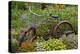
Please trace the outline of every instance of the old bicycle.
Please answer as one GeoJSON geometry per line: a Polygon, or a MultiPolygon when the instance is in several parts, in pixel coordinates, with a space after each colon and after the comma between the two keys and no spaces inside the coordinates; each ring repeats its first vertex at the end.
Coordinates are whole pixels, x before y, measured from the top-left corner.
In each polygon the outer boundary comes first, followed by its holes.
{"type": "MultiPolygon", "coordinates": [[[[72,26],[70,22],[66,20],[61,20],[63,21],[59,20],[61,21],[57,22],[58,23],[54,26],[53,24],[52,27],[49,32],[45,34],[46,35],[42,37],[46,40],[48,40],[50,38],[59,38],[64,34],[68,35],[69,34],[74,33],[73,27],[72,26]],[[64,29],[65,28],[67,29],[64,29]]],[[[36,31],[37,27],[40,27],[35,25],[37,24],[33,24],[29,29],[25,30],[20,33],[19,43],[20,47],[22,43],[23,43],[24,39],[26,36],[26,34],[31,33],[33,35],[31,36],[33,37],[29,38],[30,42],[33,42],[36,38],[37,40],[37,35],[36,31]]],[[[31,7],[29,7],[29,12],[36,16],[44,16],[39,14],[38,14],[32,11],[31,7]]],[[[51,13],[47,14],[52,18],[55,18],[52,20],[57,19],[57,21],[59,17],[57,16],[52,16],[52,14],[51,13]]],[[[44,22],[46,21],[44,20],[43,20],[44,22]]]]}

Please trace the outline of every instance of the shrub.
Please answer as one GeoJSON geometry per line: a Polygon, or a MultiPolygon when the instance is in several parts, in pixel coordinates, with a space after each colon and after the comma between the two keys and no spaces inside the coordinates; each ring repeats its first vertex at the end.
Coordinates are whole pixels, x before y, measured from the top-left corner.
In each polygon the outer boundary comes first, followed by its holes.
{"type": "Polygon", "coordinates": [[[66,45],[64,43],[62,43],[62,40],[59,40],[59,39],[49,39],[48,41],[40,42],[40,43],[38,43],[39,46],[37,46],[38,47],[38,49],[37,49],[38,51],[47,50],[48,51],[48,50],[50,51],[50,50],[63,50],[63,49],[66,49],[66,45]],[[39,48],[40,47],[40,48],[39,48]]]}

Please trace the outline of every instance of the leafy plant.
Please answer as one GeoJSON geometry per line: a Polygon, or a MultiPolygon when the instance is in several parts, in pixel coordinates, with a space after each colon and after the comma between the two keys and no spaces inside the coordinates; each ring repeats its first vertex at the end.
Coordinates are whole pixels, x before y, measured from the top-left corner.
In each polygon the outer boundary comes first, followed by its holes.
{"type": "Polygon", "coordinates": [[[37,46],[41,48],[39,49],[38,47],[38,50],[42,51],[43,50],[51,51],[52,50],[63,50],[64,49],[65,50],[66,49],[66,45],[61,41],[63,40],[55,39],[49,39],[48,41],[44,41],[39,43],[38,45],[40,46],[37,46]]]}

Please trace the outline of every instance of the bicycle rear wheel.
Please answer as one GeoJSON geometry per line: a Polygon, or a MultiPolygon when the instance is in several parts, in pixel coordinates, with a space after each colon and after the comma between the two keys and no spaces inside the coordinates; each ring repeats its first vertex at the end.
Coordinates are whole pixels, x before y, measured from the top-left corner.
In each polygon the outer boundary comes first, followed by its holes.
{"type": "Polygon", "coordinates": [[[55,38],[60,38],[64,33],[66,36],[72,33],[74,33],[74,32],[73,28],[70,22],[66,21],[62,21],[59,23],[54,27],[53,34],[55,38]]]}

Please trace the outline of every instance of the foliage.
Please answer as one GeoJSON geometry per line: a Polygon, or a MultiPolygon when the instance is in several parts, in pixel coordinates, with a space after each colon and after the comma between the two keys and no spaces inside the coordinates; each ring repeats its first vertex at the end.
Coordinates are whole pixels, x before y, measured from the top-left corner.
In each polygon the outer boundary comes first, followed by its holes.
{"type": "Polygon", "coordinates": [[[38,47],[38,51],[47,50],[47,51],[56,50],[63,50],[64,49],[65,50],[66,49],[66,45],[61,41],[63,40],[55,39],[49,39],[48,41],[44,41],[37,44],[40,45],[36,47],[38,47]],[[39,48],[40,48],[40,49],[39,50],[39,48]]]}
{"type": "Polygon", "coordinates": [[[36,51],[36,46],[35,48],[36,44],[35,42],[31,43],[30,41],[26,41],[24,42],[23,42],[21,46],[19,51],[24,52],[28,52],[33,51],[31,52],[36,51]]]}
{"type": "MultiPolygon", "coordinates": [[[[46,7],[45,9],[40,8],[42,7],[41,4],[35,3],[29,3],[29,4],[25,2],[12,2],[11,9],[11,29],[15,29],[15,32],[11,31],[11,37],[16,38],[14,39],[18,39],[20,31],[21,31],[21,29],[29,27],[33,25],[34,24],[36,24],[37,28],[36,30],[37,32],[36,31],[38,39],[36,42],[38,43],[30,43],[25,41],[20,48],[21,53],[23,50],[24,52],[27,51],[27,52],[32,51],[39,51],[52,50],[56,50],[71,49],[76,49],[78,46],[77,40],[78,41],[76,38],[78,37],[71,37],[71,36],[67,38],[63,38],[65,39],[63,41],[58,39],[50,39],[47,41],[46,42],[43,38],[39,38],[45,36],[48,32],[49,34],[50,29],[58,23],[63,20],[67,20],[72,24],[73,28],[77,34],[78,26],[77,27],[78,23],[78,12],[77,14],[78,10],[77,5],[72,5],[56,4],[43,4],[47,6],[46,7]],[[30,5],[33,9],[32,11],[38,14],[42,15],[44,16],[36,16],[31,13],[30,14],[29,7],[30,5]],[[50,12],[53,16],[59,16],[59,19],[55,20],[57,19],[53,19],[50,15],[49,17],[50,12]],[[36,47],[33,46],[37,45],[36,46],[36,47]]],[[[16,40],[15,42],[13,38],[11,44],[12,46],[10,47],[14,48],[11,50],[14,52],[16,52],[17,48],[19,48],[18,43],[17,45],[16,40]]]]}
{"type": "MultiPolygon", "coordinates": [[[[37,27],[40,24],[44,23],[42,21],[44,21],[46,25],[48,22],[46,22],[46,20],[52,18],[49,16],[49,13],[52,13],[54,16],[56,15],[59,16],[59,20],[67,20],[70,21],[73,26],[74,29],[75,29],[75,32],[77,32],[77,15],[79,14],[77,12],[78,10],[77,10],[77,6],[73,6],[71,5],[70,7],[69,5],[55,5],[54,3],[53,6],[48,4],[47,4],[48,6],[47,9],[42,10],[39,8],[38,4],[37,5],[34,3],[33,4],[30,3],[32,6],[33,7],[33,12],[37,13],[37,14],[44,15],[44,16],[40,17],[39,16],[36,16],[30,13],[29,10],[23,10],[24,8],[22,8],[27,6],[28,7],[29,5],[27,5],[27,3],[20,2],[18,3],[18,2],[13,2],[12,6],[13,5],[11,11],[12,14],[11,14],[11,19],[13,20],[11,21],[11,26],[12,26],[12,28],[14,28],[18,30],[23,27],[31,26],[31,24],[34,24],[35,23],[37,24],[37,27]],[[21,16],[24,15],[24,16],[27,20],[24,21],[24,20],[23,21],[21,16]],[[36,10],[36,7],[38,10],[36,10]],[[46,19],[45,21],[43,20],[46,19]],[[57,6],[59,6],[58,8],[57,6]],[[34,18],[36,18],[34,19],[34,18]],[[23,4],[22,3],[23,3],[23,4]],[[34,4],[34,5],[33,4],[34,4]],[[61,6],[61,7],[60,7],[61,6]],[[56,7],[56,8],[55,8],[56,7]],[[61,8],[61,9],[60,9],[61,8]],[[48,10],[47,9],[48,9],[48,10]]],[[[55,24],[55,22],[53,24],[55,24]]],[[[47,25],[46,27],[48,27],[47,25]]],[[[40,4],[39,4],[40,5],[40,4]]],[[[46,4],[45,4],[46,5],[46,4]]],[[[54,20],[53,20],[54,21],[54,20]]]]}
{"type": "Polygon", "coordinates": [[[41,23],[43,24],[39,24],[41,25],[36,29],[37,33],[37,35],[42,36],[43,36],[48,33],[49,33],[53,26],[54,27],[58,22],[58,20],[55,20],[51,18],[47,18],[46,20],[41,23]],[[54,23],[55,21],[55,25],[54,23]]]}

